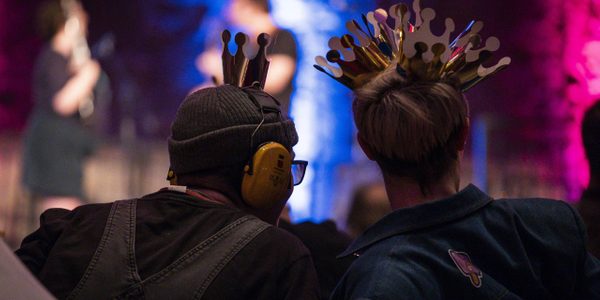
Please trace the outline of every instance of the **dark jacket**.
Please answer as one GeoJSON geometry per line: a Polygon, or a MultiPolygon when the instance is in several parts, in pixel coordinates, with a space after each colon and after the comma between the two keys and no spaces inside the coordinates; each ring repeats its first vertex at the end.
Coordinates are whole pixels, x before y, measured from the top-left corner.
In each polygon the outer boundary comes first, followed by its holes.
{"type": "Polygon", "coordinates": [[[586,252],[585,245],[585,230],[579,216],[566,202],[541,199],[526,199],[494,200],[471,184],[452,197],[396,211],[388,215],[370,228],[342,254],[359,256],[337,287],[332,298],[339,299],[600,299],[600,265],[597,259],[586,252]]]}
{"type": "Polygon", "coordinates": [[[593,256],[600,257],[600,189],[586,189],[582,195],[581,200],[578,206],[578,210],[586,226],[588,237],[588,249],[593,256]]]}
{"type": "MultiPolygon", "coordinates": [[[[169,191],[160,191],[137,200],[135,224],[134,258],[133,277],[143,280],[161,272],[189,251],[233,222],[248,215],[243,212],[233,208],[200,200],[186,194],[169,191]]],[[[318,299],[318,286],[316,276],[309,252],[299,240],[290,234],[273,226],[268,226],[244,247],[226,265],[205,292],[203,299],[318,299]]],[[[27,266],[54,295],[61,299],[67,297],[82,279],[100,245],[111,209],[112,203],[82,206],[72,211],[57,209],[48,210],[41,217],[41,228],[26,238],[16,253],[27,266]]],[[[196,288],[184,285],[174,285],[166,288],[183,289],[196,288]]],[[[106,298],[102,291],[98,291],[98,299],[106,298]]],[[[118,252],[118,249],[105,249],[107,253],[118,252]]],[[[98,265],[107,262],[99,259],[98,265]]]]}
{"type": "Polygon", "coordinates": [[[280,220],[279,227],[288,231],[296,236],[304,243],[311,253],[315,267],[319,280],[320,290],[322,299],[328,299],[336,285],[353,261],[352,257],[341,259],[336,259],[336,256],[349,246],[352,240],[348,235],[338,230],[336,225],[333,221],[329,220],[319,223],[307,221],[295,224],[291,224],[283,220],[280,220]]]}

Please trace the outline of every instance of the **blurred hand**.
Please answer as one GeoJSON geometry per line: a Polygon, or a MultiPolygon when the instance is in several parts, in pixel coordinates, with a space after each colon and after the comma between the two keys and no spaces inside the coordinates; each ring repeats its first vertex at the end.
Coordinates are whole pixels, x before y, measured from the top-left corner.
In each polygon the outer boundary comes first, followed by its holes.
{"type": "Polygon", "coordinates": [[[205,77],[210,79],[214,76],[219,84],[223,84],[223,74],[222,67],[221,52],[216,48],[212,48],[206,50],[197,57],[195,62],[197,68],[205,77]]]}
{"type": "Polygon", "coordinates": [[[100,64],[95,60],[91,59],[87,59],[67,82],[62,89],[58,91],[53,100],[53,107],[56,113],[60,115],[67,116],[71,115],[77,112],[81,104],[87,101],[92,93],[101,72],[100,64]]]}

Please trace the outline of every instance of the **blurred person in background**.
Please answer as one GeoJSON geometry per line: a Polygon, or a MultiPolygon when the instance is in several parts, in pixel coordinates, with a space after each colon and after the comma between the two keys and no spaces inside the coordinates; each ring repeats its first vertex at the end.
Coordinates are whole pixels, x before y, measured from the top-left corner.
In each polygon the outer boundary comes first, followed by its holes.
{"type": "Polygon", "coordinates": [[[317,68],[354,90],[352,106],[358,142],[366,156],[377,163],[382,173],[392,212],[367,229],[341,256],[357,257],[336,287],[331,299],[600,299],[600,261],[587,252],[585,227],[577,211],[566,202],[548,199],[494,199],[472,184],[461,189],[461,167],[470,129],[469,107],[463,92],[510,64],[510,57],[505,57],[489,68],[482,66],[493,55],[488,46],[491,41],[500,42],[495,38],[488,38],[485,46],[478,45],[480,24],[474,22],[452,43],[449,35],[455,28],[453,20],[446,17],[446,36],[439,37],[430,31],[430,25],[437,14],[432,8],[422,8],[418,0],[413,3],[415,25],[403,17],[410,7],[399,4],[388,11],[396,20],[394,29],[390,30],[386,23],[386,11],[378,9],[376,19],[369,22],[382,30],[370,36],[359,36],[368,47],[356,47],[356,60],[339,64],[341,69],[317,60],[317,68]]]}
{"type": "Polygon", "coordinates": [[[71,209],[81,204],[84,197],[82,187],[84,159],[93,152],[95,142],[90,132],[82,122],[82,117],[89,113],[91,97],[101,71],[99,64],[91,58],[86,40],[88,17],[79,1],[68,1],[48,0],[41,5],[38,15],[38,27],[46,43],[38,57],[35,65],[33,81],[33,91],[35,106],[29,120],[24,140],[23,169],[23,183],[28,190],[32,200],[32,215],[37,216],[42,211],[54,207],[71,209]]]}
{"type": "Polygon", "coordinates": [[[385,185],[381,182],[373,182],[358,187],[354,192],[351,201],[351,205],[346,224],[347,224],[346,229],[352,239],[356,239],[359,236],[369,227],[378,221],[387,214],[392,211],[385,189],[385,185]]]}
{"type": "Polygon", "coordinates": [[[279,223],[279,227],[293,234],[301,240],[308,248],[312,256],[314,264],[318,277],[321,294],[321,299],[328,299],[333,291],[337,283],[353,261],[353,258],[348,258],[337,259],[336,257],[349,245],[352,240],[348,235],[341,231],[339,231],[335,222],[331,220],[327,220],[317,223],[310,221],[306,221],[298,223],[292,223],[290,216],[290,206],[288,205],[283,211],[279,223]]]}
{"type": "Polygon", "coordinates": [[[582,195],[578,208],[587,227],[589,240],[588,246],[591,253],[597,257],[600,257],[600,101],[597,101],[594,105],[589,108],[585,114],[582,124],[582,134],[583,142],[587,158],[589,163],[590,177],[589,185],[582,195]]]}
{"type": "MultiPolygon", "coordinates": [[[[292,32],[277,26],[272,19],[269,0],[231,0],[225,8],[229,22],[234,26],[243,28],[251,36],[256,36],[263,32],[271,35],[271,43],[267,51],[267,55],[270,61],[268,76],[266,82],[265,91],[272,95],[281,102],[282,113],[289,114],[291,96],[293,92],[293,81],[296,70],[296,62],[298,57],[296,40],[292,32]]],[[[208,77],[214,76],[213,80],[219,83],[223,82],[221,75],[221,49],[211,48],[202,53],[197,59],[196,64],[199,70],[208,77]]],[[[255,52],[257,47],[253,45],[255,52]]]]}

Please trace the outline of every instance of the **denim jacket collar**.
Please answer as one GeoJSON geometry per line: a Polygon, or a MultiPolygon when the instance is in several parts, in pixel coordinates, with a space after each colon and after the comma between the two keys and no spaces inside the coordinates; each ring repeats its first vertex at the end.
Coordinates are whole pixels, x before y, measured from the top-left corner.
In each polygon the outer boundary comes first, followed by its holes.
{"type": "Polygon", "coordinates": [[[489,204],[493,199],[473,185],[471,184],[451,197],[434,201],[403,209],[397,210],[389,214],[372,226],[352,243],[338,258],[350,255],[356,253],[365,248],[392,236],[422,229],[439,225],[445,223],[451,222],[471,214],[489,204]]]}

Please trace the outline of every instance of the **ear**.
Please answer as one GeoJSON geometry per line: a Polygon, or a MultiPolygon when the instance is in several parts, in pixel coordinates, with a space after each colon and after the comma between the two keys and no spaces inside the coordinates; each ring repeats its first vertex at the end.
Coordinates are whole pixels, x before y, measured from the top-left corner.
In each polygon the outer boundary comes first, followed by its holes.
{"type": "Polygon", "coordinates": [[[470,118],[466,116],[465,123],[460,133],[459,138],[457,145],[457,150],[460,151],[464,151],[465,149],[470,130],[470,118]]]}
{"type": "Polygon", "coordinates": [[[374,161],[374,152],[371,148],[369,144],[361,137],[360,133],[357,133],[357,139],[359,144],[361,148],[365,154],[369,159],[374,161]]]}

